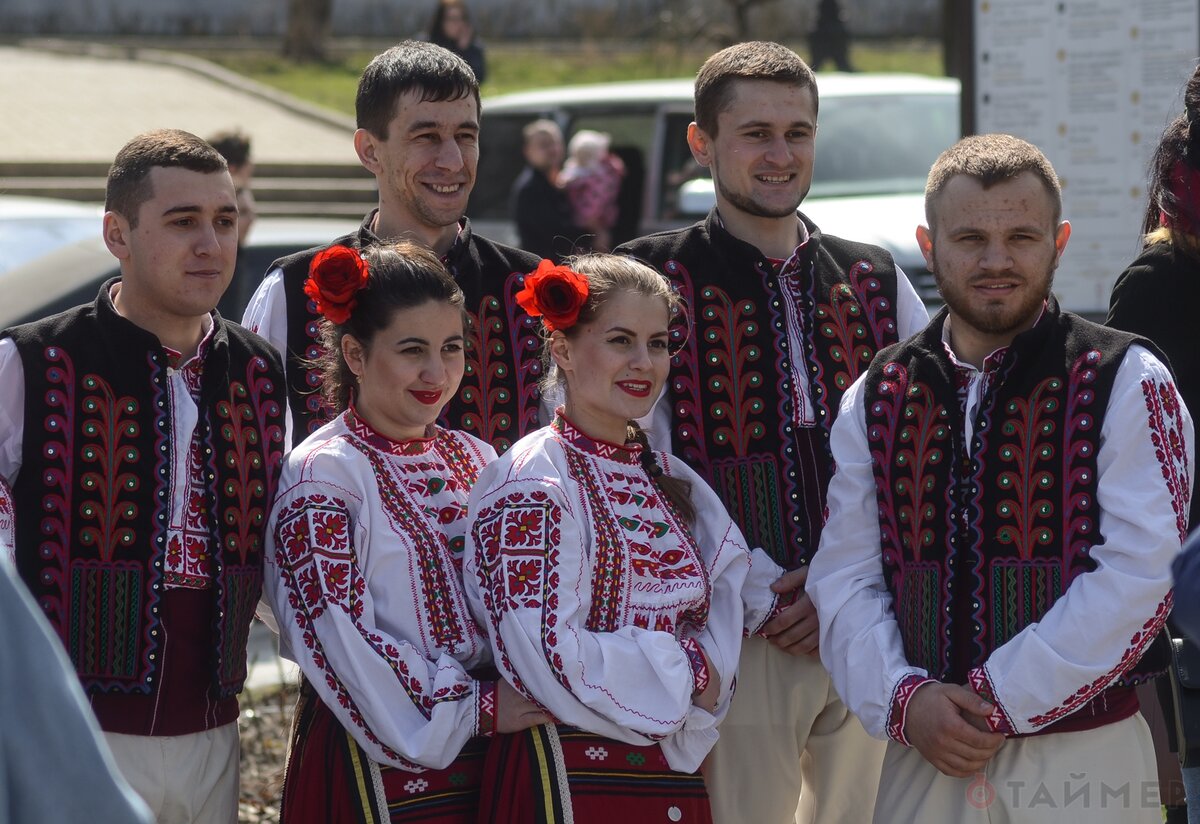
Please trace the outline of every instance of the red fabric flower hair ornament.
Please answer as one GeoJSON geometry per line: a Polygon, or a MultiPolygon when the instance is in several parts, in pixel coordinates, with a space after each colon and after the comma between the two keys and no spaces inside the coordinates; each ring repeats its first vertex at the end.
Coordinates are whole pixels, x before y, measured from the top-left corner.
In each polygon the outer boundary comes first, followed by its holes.
{"type": "Polygon", "coordinates": [[[534,272],[524,276],[524,288],[514,296],[516,301],[529,315],[542,318],[543,325],[548,332],[570,328],[577,322],[578,316],[588,297],[589,286],[586,278],[565,266],[557,265],[547,259],[543,259],[534,272]]]}
{"type": "Polygon", "coordinates": [[[316,303],[317,311],[332,323],[340,325],[346,322],[357,304],[357,292],[367,285],[369,274],[368,266],[358,251],[344,245],[334,245],[314,256],[309,269],[309,276],[304,285],[304,293],[316,303]]]}

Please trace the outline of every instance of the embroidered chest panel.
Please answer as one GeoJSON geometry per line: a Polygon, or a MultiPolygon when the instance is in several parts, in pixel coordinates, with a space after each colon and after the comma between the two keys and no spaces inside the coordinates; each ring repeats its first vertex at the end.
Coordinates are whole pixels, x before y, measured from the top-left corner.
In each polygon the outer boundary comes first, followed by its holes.
{"type": "Polygon", "coordinates": [[[675,451],[701,473],[719,494],[751,546],[761,546],[777,562],[791,568],[808,559],[815,549],[823,519],[824,497],[833,462],[828,449],[828,432],[844,391],[861,374],[879,349],[896,341],[895,308],[868,260],[854,263],[842,277],[820,279],[812,269],[775,274],[762,263],[738,284],[737,297],[717,284],[701,284],[680,261],[669,261],[664,267],[692,311],[695,329],[673,360],[670,391],[673,404],[675,451]]]}
{"type": "Polygon", "coordinates": [[[1100,354],[1091,350],[1078,358],[1063,377],[1046,377],[1019,393],[985,392],[974,424],[975,442],[963,445],[963,420],[954,389],[914,379],[904,365],[893,361],[880,368],[879,379],[867,388],[867,431],[880,498],[880,524],[884,568],[910,661],[940,677],[950,670],[950,656],[975,665],[1029,624],[1041,619],[1075,577],[1095,567],[1088,550],[1097,540],[1096,465],[1100,420],[1107,399],[1098,399],[1095,385],[1100,354]]]}
{"type": "Polygon", "coordinates": [[[514,272],[508,276],[499,295],[484,294],[475,301],[468,299],[469,326],[466,347],[466,366],[459,392],[443,412],[442,423],[445,428],[465,431],[491,444],[499,453],[503,453],[518,439],[538,427],[539,392],[538,385],[542,372],[540,339],[536,321],[518,310],[514,295],[522,288],[522,274],[514,272]]]}
{"type": "Polygon", "coordinates": [[[668,508],[661,494],[639,467],[598,459],[573,449],[565,449],[571,478],[578,486],[580,512],[587,512],[592,541],[592,600],[587,627],[594,631],[610,631],[629,625],[678,634],[681,623],[702,627],[706,624],[710,584],[706,570],[689,530],[668,508]]]}
{"type": "MultiPolygon", "coordinates": [[[[37,365],[26,360],[28,391],[43,394],[27,398],[27,465],[13,493],[21,500],[38,501],[41,516],[17,520],[21,569],[44,612],[59,632],[86,688],[146,692],[156,676],[159,638],[158,603],[170,552],[183,548],[170,546],[170,403],[162,369],[149,354],[147,388],[142,395],[123,393],[98,373],[77,371],[76,361],[63,349],[50,345],[37,365]],[[28,461],[30,443],[40,446],[40,462],[28,461]]],[[[177,493],[189,495],[184,515],[199,538],[195,575],[211,576],[218,611],[223,617],[216,630],[217,686],[222,696],[235,693],[245,675],[245,646],[250,620],[261,590],[261,535],[282,451],[282,391],[262,358],[250,357],[243,376],[229,376],[228,399],[201,406],[192,465],[177,493]]]]}

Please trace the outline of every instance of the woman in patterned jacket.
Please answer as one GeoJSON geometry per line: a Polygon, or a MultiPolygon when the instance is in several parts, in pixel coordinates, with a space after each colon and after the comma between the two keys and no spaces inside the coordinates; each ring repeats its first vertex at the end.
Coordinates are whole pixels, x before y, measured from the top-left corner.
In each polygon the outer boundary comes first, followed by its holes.
{"type": "Polygon", "coordinates": [[[776,606],[767,586],[780,572],[761,552],[753,557],[719,499],[689,467],[670,455],[652,452],[636,420],[648,416],[667,376],[672,322],[680,303],[664,278],[632,258],[589,254],[557,267],[544,260],[515,299],[529,314],[541,317],[551,369],[547,389],[565,389],[565,400],[550,425],[521,439],[505,456],[484,469],[471,497],[464,580],[473,611],[487,627],[497,665],[505,679],[552,715],[556,722],[492,740],[480,808],[494,822],[711,821],[700,763],[717,738],[717,725],[729,706],[743,629],[757,630],[776,606]],[[749,576],[763,585],[746,587],[760,602],[743,610],[742,588],[749,576]]]}
{"type": "Polygon", "coordinates": [[[334,245],[314,258],[305,291],[323,317],[323,393],[340,414],[301,443],[286,459],[270,524],[265,588],[279,625],[283,654],[297,661],[304,676],[283,791],[282,822],[473,822],[477,811],[480,772],[487,736],[543,722],[545,716],[490,671],[491,651],[467,609],[460,578],[467,494],[482,467],[496,456],[492,447],[467,434],[440,429],[434,422],[458,388],[464,369],[463,295],[435,255],[411,244],[357,250],[334,245]]]}

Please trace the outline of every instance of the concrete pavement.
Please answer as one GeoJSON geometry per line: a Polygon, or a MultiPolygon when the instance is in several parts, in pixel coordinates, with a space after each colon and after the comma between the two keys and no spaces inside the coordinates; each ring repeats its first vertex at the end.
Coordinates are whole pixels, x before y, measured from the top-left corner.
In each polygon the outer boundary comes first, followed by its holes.
{"type": "Polygon", "coordinates": [[[109,162],[128,138],[148,129],[164,127],[180,128],[204,136],[221,129],[240,128],[252,137],[255,160],[260,163],[358,164],[351,142],[353,118],[318,108],[194,58],[160,51],[94,47],[76,43],[44,42],[37,46],[0,46],[0,103],[7,115],[0,119],[0,162],[109,162]]]}

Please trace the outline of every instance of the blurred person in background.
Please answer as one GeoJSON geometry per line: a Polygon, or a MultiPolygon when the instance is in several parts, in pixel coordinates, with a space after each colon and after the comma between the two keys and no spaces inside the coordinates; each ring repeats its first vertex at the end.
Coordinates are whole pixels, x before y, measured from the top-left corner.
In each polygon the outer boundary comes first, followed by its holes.
{"type": "MultiPolygon", "coordinates": [[[[1148,201],[1142,224],[1143,250],[1118,278],[1111,295],[1106,325],[1148,337],[1162,349],[1175,374],[1181,397],[1193,415],[1200,409],[1200,347],[1195,328],[1195,312],[1200,303],[1200,68],[1195,69],[1184,90],[1185,112],[1168,125],[1152,158],[1148,201]]],[[[1200,824],[1200,740],[1173,742],[1189,765],[1183,769],[1189,824],[1200,824]]],[[[1200,649],[1193,638],[1184,638],[1181,652],[1200,665],[1200,649]]],[[[1190,528],[1200,527],[1200,501],[1191,490],[1190,528]]],[[[1160,688],[1163,709],[1169,720],[1174,712],[1184,711],[1160,688]]],[[[1176,610],[1191,608],[1182,589],[1176,598],[1176,610]]],[[[1200,713],[1200,691],[1192,690],[1196,703],[1192,712],[1200,713]]],[[[1172,670],[1166,676],[1178,681],[1180,672],[1172,670]]],[[[1172,807],[1168,796],[1168,813],[1180,816],[1172,807]]]]}
{"type": "MultiPolygon", "coordinates": [[[[218,132],[207,140],[228,163],[230,175],[233,180],[238,208],[238,250],[242,249],[257,216],[256,204],[251,184],[255,166],[251,157],[251,142],[248,136],[236,130],[218,132]]],[[[257,286],[261,273],[246,271],[241,264],[240,259],[231,282],[218,304],[217,309],[223,317],[233,320],[240,318],[251,295],[257,286]]]]}
{"type": "Polygon", "coordinates": [[[465,0],[439,0],[435,9],[429,33],[429,41],[451,51],[464,59],[470,67],[480,85],[485,82],[486,64],[484,46],[475,34],[465,0]]]}
{"type": "Polygon", "coordinates": [[[598,252],[610,252],[612,245],[612,231],[619,219],[618,199],[625,168],[622,160],[610,151],[610,135],[591,130],[580,130],[573,135],[568,145],[568,156],[558,180],[559,184],[566,192],[572,208],[574,222],[592,234],[592,249],[598,252]]]}
{"type": "Polygon", "coordinates": [[[571,204],[566,193],[557,183],[564,158],[564,145],[561,129],[552,119],[538,119],[523,127],[523,152],[526,165],[513,184],[511,208],[517,227],[521,249],[558,263],[565,256],[579,251],[578,244],[586,243],[585,232],[573,219],[571,204]]]}

